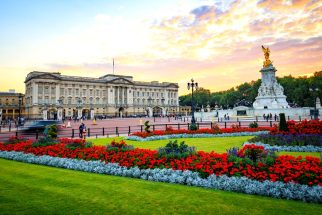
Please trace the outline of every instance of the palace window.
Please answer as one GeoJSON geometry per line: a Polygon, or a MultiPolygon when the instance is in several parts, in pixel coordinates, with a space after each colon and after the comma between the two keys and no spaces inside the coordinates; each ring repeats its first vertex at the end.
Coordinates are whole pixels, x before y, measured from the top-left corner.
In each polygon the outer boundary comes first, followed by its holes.
{"type": "Polygon", "coordinates": [[[54,95],[56,94],[56,88],[55,87],[51,87],[51,94],[54,95]]]}
{"type": "Polygon", "coordinates": [[[43,87],[39,85],[38,86],[38,94],[43,94],[43,87]]]}
{"type": "Polygon", "coordinates": [[[47,85],[44,89],[44,93],[47,94],[49,94],[49,87],[47,85]]]}

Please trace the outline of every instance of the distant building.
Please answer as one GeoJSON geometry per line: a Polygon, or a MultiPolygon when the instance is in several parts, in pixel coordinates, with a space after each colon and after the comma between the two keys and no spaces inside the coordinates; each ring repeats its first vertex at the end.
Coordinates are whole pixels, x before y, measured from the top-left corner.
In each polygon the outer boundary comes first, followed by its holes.
{"type": "Polygon", "coordinates": [[[0,121],[3,120],[12,119],[10,120],[16,119],[19,115],[19,98],[20,100],[20,112],[21,116],[24,116],[25,112],[24,111],[25,108],[24,95],[20,93],[16,93],[15,90],[9,90],[9,92],[0,92],[0,121]]]}
{"type": "Polygon", "coordinates": [[[59,73],[52,73],[35,71],[28,74],[25,80],[26,92],[26,114],[32,118],[36,118],[59,119],[63,117],[81,117],[92,118],[99,115],[120,116],[141,115],[165,115],[179,112],[178,93],[178,83],[161,82],[156,81],[148,82],[144,82],[134,81],[132,76],[115,75],[109,74],[98,78],[94,78],[74,76],[66,76],[59,73]]]}

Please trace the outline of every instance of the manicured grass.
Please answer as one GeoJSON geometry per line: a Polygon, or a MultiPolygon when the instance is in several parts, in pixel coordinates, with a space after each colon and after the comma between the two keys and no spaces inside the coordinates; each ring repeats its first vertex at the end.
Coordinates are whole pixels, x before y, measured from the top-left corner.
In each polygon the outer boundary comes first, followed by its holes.
{"type": "Polygon", "coordinates": [[[281,155],[290,155],[295,157],[300,156],[304,157],[307,156],[320,157],[321,155],[321,153],[317,152],[288,152],[282,151],[284,152],[279,152],[276,154],[281,155]]]}
{"type": "Polygon", "coordinates": [[[0,208],[1,214],[236,214],[240,215],[245,214],[321,214],[322,209],[322,205],[257,196],[193,187],[163,183],[153,182],[135,179],[81,172],[37,165],[22,163],[0,159],[0,208]]]}
{"type": "MultiPolygon", "coordinates": [[[[187,144],[191,146],[195,146],[199,151],[204,151],[208,152],[213,151],[220,153],[224,153],[228,149],[233,147],[237,147],[241,148],[243,143],[253,137],[251,136],[241,136],[237,137],[225,137],[203,138],[179,138],[177,142],[183,141],[187,144]]],[[[135,141],[126,140],[126,144],[133,145],[137,148],[152,149],[158,149],[158,148],[166,145],[170,140],[161,140],[141,142],[135,141]]],[[[118,137],[114,138],[107,138],[87,139],[92,142],[96,145],[105,145],[110,143],[114,139],[119,142],[124,137],[118,137]]],[[[277,154],[281,155],[282,154],[286,154],[294,156],[311,156],[320,157],[320,153],[316,152],[278,152],[277,154]]]]}
{"type": "MultiPolygon", "coordinates": [[[[224,153],[228,149],[236,146],[241,147],[243,142],[244,142],[251,138],[251,136],[243,136],[239,137],[227,137],[205,138],[182,138],[176,139],[179,141],[177,142],[185,141],[185,143],[191,146],[195,146],[199,151],[207,151],[205,152],[215,151],[219,153],[224,153]]],[[[126,140],[126,144],[133,145],[138,148],[151,149],[157,149],[166,145],[169,141],[170,140],[160,140],[143,142],[126,140]]],[[[119,141],[123,138],[121,137],[117,137],[119,138],[109,138],[93,139],[89,140],[91,141],[96,145],[105,145],[109,143],[114,139],[119,141]]]]}

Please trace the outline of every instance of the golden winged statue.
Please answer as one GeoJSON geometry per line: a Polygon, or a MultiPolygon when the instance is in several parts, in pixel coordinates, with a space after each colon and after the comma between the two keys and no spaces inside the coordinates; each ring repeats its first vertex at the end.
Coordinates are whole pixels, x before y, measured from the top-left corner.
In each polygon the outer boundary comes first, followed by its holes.
{"type": "Polygon", "coordinates": [[[270,51],[268,47],[266,49],[262,44],[262,50],[264,54],[265,58],[265,61],[263,63],[263,67],[267,67],[271,65],[272,63],[273,62],[269,59],[270,51]]]}

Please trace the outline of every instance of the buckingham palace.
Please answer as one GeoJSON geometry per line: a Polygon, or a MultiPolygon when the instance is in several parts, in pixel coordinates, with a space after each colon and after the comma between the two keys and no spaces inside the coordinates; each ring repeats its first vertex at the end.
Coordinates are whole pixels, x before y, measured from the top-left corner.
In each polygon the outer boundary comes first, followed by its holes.
{"type": "Polygon", "coordinates": [[[66,117],[76,117],[93,118],[100,115],[109,116],[123,117],[138,115],[156,116],[172,114],[179,112],[178,89],[179,87],[177,83],[161,82],[156,81],[148,82],[134,81],[132,76],[116,75],[110,74],[97,78],[73,76],[68,76],[57,73],[41,72],[35,71],[29,73],[25,80],[25,107],[26,115],[30,118],[56,119],[60,120],[66,117]]]}

